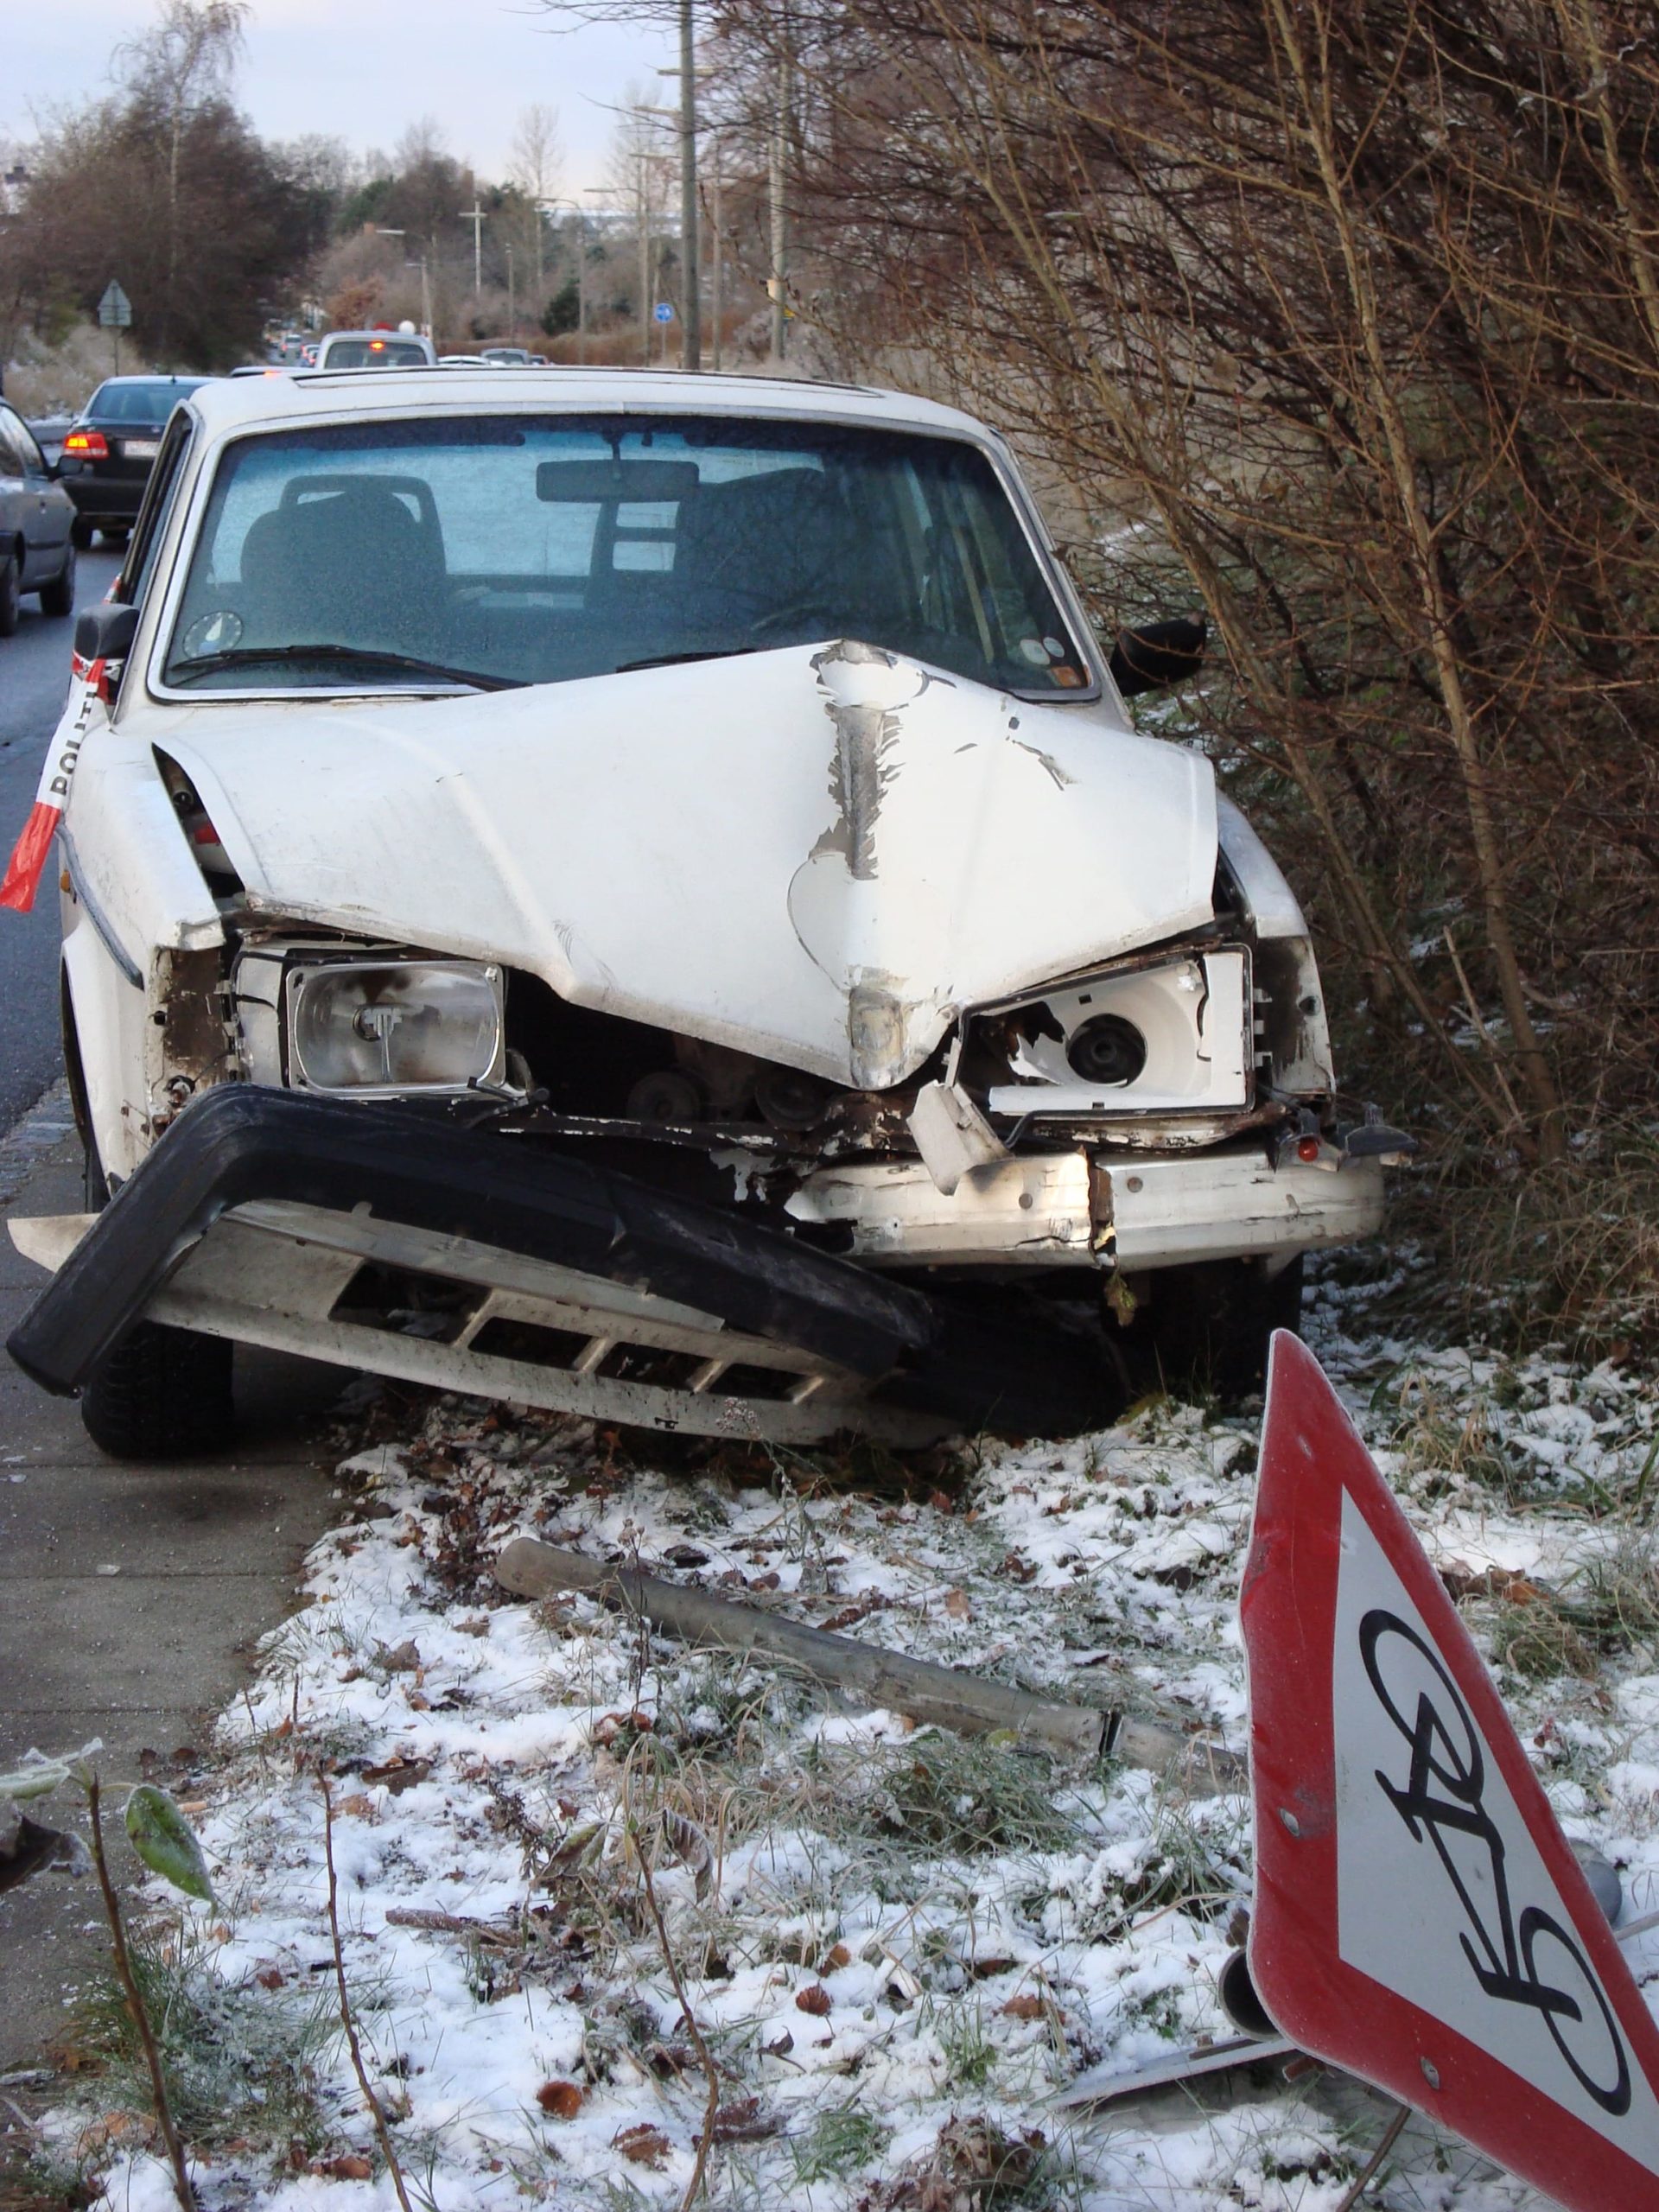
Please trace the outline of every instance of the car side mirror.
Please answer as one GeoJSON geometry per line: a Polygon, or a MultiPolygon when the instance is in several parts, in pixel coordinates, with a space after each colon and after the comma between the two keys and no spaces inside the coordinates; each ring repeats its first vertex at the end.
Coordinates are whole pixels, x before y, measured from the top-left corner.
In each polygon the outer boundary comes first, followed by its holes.
{"type": "Polygon", "coordinates": [[[106,664],[106,685],[111,700],[117,694],[121,670],[133,642],[139,622],[139,611],[136,607],[106,602],[81,612],[77,618],[73,647],[79,660],[89,665],[101,660],[106,664]]]}
{"type": "Polygon", "coordinates": [[[1204,616],[1172,618],[1121,630],[1111,653],[1109,668],[1120,693],[1127,699],[1173,683],[1195,674],[1202,663],[1206,636],[1206,624],[1204,616]]]}

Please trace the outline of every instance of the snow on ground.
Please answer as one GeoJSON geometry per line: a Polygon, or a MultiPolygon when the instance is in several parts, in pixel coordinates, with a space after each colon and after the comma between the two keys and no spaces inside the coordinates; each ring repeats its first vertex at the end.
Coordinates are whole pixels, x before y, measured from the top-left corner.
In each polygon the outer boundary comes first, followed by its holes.
{"type": "MultiPolygon", "coordinates": [[[[691,1474],[642,1471],[586,1427],[448,1404],[341,1468],[342,1522],[310,1555],[302,1611],[265,1642],[255,1685],[220,1720],[219,1759],[199,1822],[220,1902],[189,1911],[202,1974],[296,2018],[333,1993],[324,1820],[331,1821],[345,1970],[365,2056],[413,2201],[436,2212],[541,2199],[582,2212],[682,2202],[718,2069],[705,2201],[715,2206],[977,2212],[991,2205],[1338,2212],[1390,2114],[1384,2103],[1315,2075],[1071,2115],[1052,2102],[1084,2069],[1129,2070],[1228,2028],[1214,1993],[1235,1906],[1250,1888],[1245,1798],[1184,1796],[1135,1770],[1069,1776],[1039,1754],[861,1713],[787,1672],[644,1637],[586,1599],[505,1602],[488,1570],[501,1543],[524,1532],[1026,1686],[1209,1726],[1242,1749],[1246,1709],[1236,1598],[1253,1497],[1256,1424],[1160,1402],[1094,1437],[990,1448],[941,1487],[761,1455],[691,1474]]],[[[1309,1332],[1489,1655],[1559,1814],[1618,1864],[1636,1912],[1659,1903],[1659,1599],[1641,1526],[1659,1446],[1659,1394],[1630,1375],[1537,1357],[1518,1364],[1354,1335],[1363,1322],[1327,1287],[1309,1332]]],[[[309,2123],[273,2144],[242,2108],[199,2158],[203,2205],[282,2212],[395,2204],[341,2037],[321,2044],[309,2123]]],[[[1369,2202],[1494,2212],[1542,2201],[1414,2122],[1369,2202]]],[[[113,2205],[144,2212],[172,2203],[162,2168],[81,2108],[53,2122],[60,2146],[83,2145],[113,2205]]]]}

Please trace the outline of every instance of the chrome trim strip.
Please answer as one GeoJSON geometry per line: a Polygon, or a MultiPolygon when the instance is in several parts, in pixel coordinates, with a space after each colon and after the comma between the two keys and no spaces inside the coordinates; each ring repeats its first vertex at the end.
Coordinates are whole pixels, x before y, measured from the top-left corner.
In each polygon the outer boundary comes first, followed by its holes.
{"type": "Polygon", "coordinates": [[[144,973],[123,944],[100,905],[88,889],[67,823],[60,823],[58,836],[70,877],[73,894],[84,907],[95,931],[127,982],[141,990],[144,988],[144,973]]]}

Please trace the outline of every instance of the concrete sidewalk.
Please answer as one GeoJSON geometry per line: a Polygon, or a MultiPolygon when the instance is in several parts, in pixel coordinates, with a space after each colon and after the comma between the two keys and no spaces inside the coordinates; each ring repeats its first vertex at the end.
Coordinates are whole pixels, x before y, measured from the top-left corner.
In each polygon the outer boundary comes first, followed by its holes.
{"type": "MultiPolygon", "coordinates": [[[[332,1521],[331,1459],[321,1442],[322,1417],[349,1379],[342,1370],[238,1351],[237,1389],[243,1431],[233,1461],[130,1467],[105,1460],[85,1435],[75,1405],[45,1395],[0,1356],[0,1768],[10,1767],[32,1745],[54,1753],[101,1737],[100,1772],[111,1787],[141,1779],[141,1753],[152,1751],[168,1764],[162,1782],[189,1768],[171,1755],[204,1744],[210,1717],[236,1694],[252,1643],[287,1612],[300,1554],[332,1521]]],[[[104,1949],[92,1885],[41,1877],[0,1897],[0,2070],[35,2059],[104,1949]]],[[[50,1094],[0,1144],[0,1214],[34,1214],[81,1209],[80,1154],[61,1089],[50,1094]]],[[[45,1278],[0,1234],[0,1338],[3,1338],[45,1278]]],[[[48,1821],[85,1826],[71,1791],[36,1808],[48,1821]]],[[[138,1872],[122,1838],[118,1854],[124,1872],[138,1872]]]]}

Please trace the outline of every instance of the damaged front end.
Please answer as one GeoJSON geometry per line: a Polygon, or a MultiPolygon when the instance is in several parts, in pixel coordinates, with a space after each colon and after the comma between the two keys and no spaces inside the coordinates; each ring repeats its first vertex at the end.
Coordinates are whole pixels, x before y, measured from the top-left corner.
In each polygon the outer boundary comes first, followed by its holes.
{"type": "MultiPolygon", "coordinates": [[[[105,1213],[16,1226],[17,1242],[58,1275],[11,1339],[19,1363],[52,1389],[81,1389],[138,1321],[291,1351],[412,1381],[631,1425],[805,1443],[858,1428],[902,1446],[966,1427],[1060,1431],[1101,1419],[1122,1395],[1126,1346],[1170,1355],[1159,1324],[1232,1301],[1258,1350],[1306,1250],[1367,1236],[1382,1217],[1382,1163],[1407,1141],[1339,1117],[1320,987],[1304,921],[1287,884],[1197,753],[1135,735],[1092,713],[1016,698],[887,650],[850,642],[563,684],[485,697],[241,710],[234,749],[172,731],[149,766],[193,851],[217,922],[142,970],[144,1096],[80,1100],[118,1195],[105,1213]]],[[[68,921],[89,926],[100,890],[81,872],[68,921]]]]}

